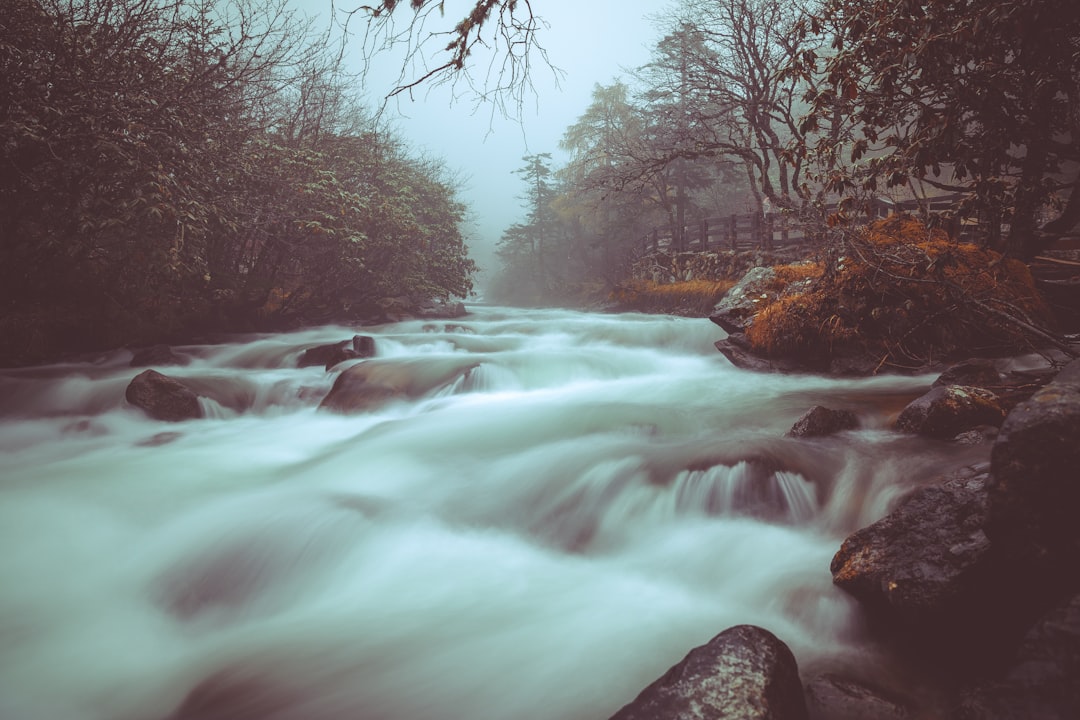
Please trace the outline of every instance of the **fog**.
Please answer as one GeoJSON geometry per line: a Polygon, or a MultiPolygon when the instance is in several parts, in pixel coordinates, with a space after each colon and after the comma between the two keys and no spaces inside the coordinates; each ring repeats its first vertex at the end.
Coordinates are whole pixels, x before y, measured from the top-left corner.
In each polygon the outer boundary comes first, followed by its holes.
{"type": "MultiPolygon", "coordinates": [[[[384,117],[415,150],[439,157],[463,180],[461,199],[469,206],[471,223],[467,231],[472,256],[485,270],[495,267],[493,251],[504,229],[524,215],[519,197],[524,189],[513,171],[520,166],[524,154],[551,152],[557,163],[562,156],[557,145],[565,129],[587,109],[595,84],[607,84],[625,72],[647,62],[652,39],[656,35],[652,18],[666,6],[665,0],[589,0],[583,3],[566,0],[535,0],[533,10],[546,23],[536,41],[547,53],[550,68],[540,57],[533,60],[530,89],[520,107],[511,106],[509,117],[491,103],[479,99],[466,85],[421,87],[410,95],[400,94],[386,104],[384,117]]],[[[378,106],[397,85],[402,68],[401,53],[383,52],[370,63],[364,76],[364,95],[370,106],[378,106]]],[[[445,29],[451,28],[473,4],[472,0],[446,0],[445,29]]],[[[328,16],[329,0],[293,0],[305,13],[320,17],[328,16]]],[[[355,36],[346,50],[350,70],[365,67],[361,43],[355,36]]],[[[476,52],[471,60],[476,76],[482,79],[490,57],[476,52]]],[[[404,24],[410,11],[404,2],[396,14],[404,24]]],[[[348,0],[337,0],[337,9],[352,7],[348,0]]],[[[437,40],[430,44],[433,51],[446,44],[437,40]]]]}

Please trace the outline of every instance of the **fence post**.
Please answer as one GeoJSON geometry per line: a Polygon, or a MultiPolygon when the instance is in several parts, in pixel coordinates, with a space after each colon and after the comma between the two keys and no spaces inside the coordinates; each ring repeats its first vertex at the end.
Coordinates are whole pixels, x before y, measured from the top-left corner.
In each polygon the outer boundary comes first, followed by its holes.
{"type": "Polygon", "coordinates": [[[786,213],[782,213],[780,217],[781,225],[781,240],[784,246],[789,245],[789,215],[786,213]]]}
{"type": "Polygon", "coordinates": [[[773,243],[774,221],[774,214],[770,212],[764,215],[763,242],[763,247],[766,249],[772,249],[773,243]]]}
{"type": "Polygon", "coordinates": [[[703,218],[700,223],[700,231],[701,249],[703,252],[708,250],[709,240],[709,223],[707,218],[703,218]]]}
{"type": "Polygon", "coordinates": [[[751,237],[752,245],[761,246],[762,241],[761,222],[762,218],[760,214],[761,213],[753,212],[750,214],[751,226],[751,237]]]}
{"type": "Polygon", "coordinates": [[[737,216],[733,213],[730,218],[730,242],[732,251],[737,251],[737,216]]]}

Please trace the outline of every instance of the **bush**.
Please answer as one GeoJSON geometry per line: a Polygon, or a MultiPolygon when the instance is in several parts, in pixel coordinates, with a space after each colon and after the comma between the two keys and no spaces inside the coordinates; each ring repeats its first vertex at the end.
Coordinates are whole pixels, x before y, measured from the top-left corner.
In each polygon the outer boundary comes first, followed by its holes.
{"type": "Polygon", "coordinates": [[[1049,322],[1050,311],[1037,292],[1031,275],[1024,263],[971,244],[957,242],[942,231],[930,229],[911,217],[895,216],[849,232],[820,268],[820,275],[814,281],[812,265],[797,273],[792,265],[777,271],[780,279],[805,280],[758,313],[746,336],[755,352],[772,357],[793,356],[812,361],[865,353],[884,365],[904,367],[975,354],[1011,353],[1035,347],[1036,328],[1049,322]]]}

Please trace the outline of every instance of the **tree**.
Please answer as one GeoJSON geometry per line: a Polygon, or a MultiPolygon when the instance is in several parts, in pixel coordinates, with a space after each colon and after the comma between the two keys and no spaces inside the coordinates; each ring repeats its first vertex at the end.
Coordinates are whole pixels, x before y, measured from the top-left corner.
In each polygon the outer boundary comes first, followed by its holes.
{"type": "Polygon", "coordinates": [[[465,211],[439,163],[412,157],[356,103],[324,37],[309,35],[307,23],[287,11],[284,0],[267,4],[243,0],[12,0],[0,25],[0,133],[0,295],[4,327],[14,354],[45,334],[72,350],[189,335],[196,328],[236,329],[361,316],[380,298],[406,295],[424,299],[469,293],[473,268],[459,229],[465,211]]]}
{"type": "Polygon", "coordinates": [[[990,218],[991,242],[1010,253],[1028,255],[1040,247],[1039,213],[1049,212],[1041,231],[1055,234],[1072,227],[1080,217],[1080,194],[1077,190],[1080,153],[1080,14],[1071,0],[999,0],[989,3],[973,0],[915,2],[827,0],[815,17],[802,24],[802,36],[833,30],[832,54],[822,57],[810,52],[799,58],[804,77],[816,72],[825,78],[825,87],[812,94],[811,124],[839,115],[847,124],[842,138],[829,137],[814,149],[830,170],[832,190],[902,185],[912,178],[940,189],[968,193],[971,208],[990,218]],[[857,165],[845,170],[838,152],[843,146],[857,165]],[[1000,240],[996,233],[1002,221],[1010,227],[1000,240]],[[836,141],[851,138],[845,146],[836,141]]]}
{"type": "Polygon", "coordinates": [[[476,0],[462,17],[451,27],[447,27],[444,20],[445,0],[409,0],[410,17],[403,25],[394,21],[400,0],[381,0],[373,6],[365,5],[344,12],[342,24],[347,38],[353,21],[358,18],[363,24],[362,43],[365,57],[370,60],[376,52],[395,47],[404,49],[405,56],[397,82],[387,95],[387,99],[403,94],[411,95],[420,86],[447,84],[455,87],[461,81],[481,100],[491,101],[506,114],[519,110],[529,89],[533,58],[538,54],[550,69],[546,53],[537,35],[547,24],[533,12],[531,0],[476,0]],[[486,67],[476,68],[473,63],[474,54],[481,47],[488,55],[486,67]]]}
{"type": "Polygon", "coordinates": [[[644,235],[662,219],[655,214],[657,192],[649,180],[650,171],[643,168],[646,117],[630,102],[630,87],[622,82],[615,82],[607,86],[595,85],[590,105],[574,124],[567,128],[559,146],[570,153],[570,161],[559,171],[563,190],[556,202],[557,212],[574,228],[577,238],[578,255],[594,277],[602,277],[612,286],[622,278],[644,235]]]}
{"type": "Polygon", "coordinates": [[[668,21],[669,36],[660,44],[658,66],[667,70],[668,83],[653,83],[653,87],[678,87],[683,100],[678,107],[683,119],[672,125],[683,130],[685,137],[671,149],[674,154],[686,157],[710,157],[742,164],[759,210],[765,197],[778,207],[796,207],[807,198],[808,190],[803,183],[803,158],[791,150],[804,140],[798,96],[813,78],[794,78],[787,69],[804,48],[792,40],[791,31],[803,11],[793,0],[683,0],[668,21]]]}

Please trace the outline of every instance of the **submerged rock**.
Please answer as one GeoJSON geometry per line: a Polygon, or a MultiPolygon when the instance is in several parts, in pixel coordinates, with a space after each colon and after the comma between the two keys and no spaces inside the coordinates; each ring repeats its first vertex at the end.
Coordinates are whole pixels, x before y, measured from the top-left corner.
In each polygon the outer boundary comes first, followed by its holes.
{"type": "Polygon", "coordinates": [[[369,360],[345,369],[338,377],[330,391],[320,405],[320,409],[344,413],[364,412],[376,409],[395,399],[414,399],[446,386],[469,373],[478,363],[455,358],[451,359],[434,358],[429,360],[387,361],[369,360]]]}
{"type": "Polygon", "coordinates": [[[125,397],[129,403],[141,409],[154,419],[174,422],[203,417],[203,412],[195,392],[179,381],[152,370],[146,370],[135,377],[126,388],[125,397]]]}
{"type": "Polygon", "coordinates": [[[750,625],[740,625],[725,630],[706,644],[695,649],[613,716],[610,720],[806,720],[807,712],[796,662],[788,647],[769,631],[750,625]]]}
{"type": "Polygon", "coordinates": [[[1005,418],[1005,413],[993,392],[979,388],[955,385],[935,387],[906,406],[896,421],[896,430],[939,439],[951,439],[959,434],[983,425],[999,426],[1005,418]]]}
{"type": "Polygon", "coordinates": [[[858,417],[850,410],[835,410],[818,405],[813,407],[797,420],[787,435],[793,437],[819,437],[857,428],[859,424],[858,417]]]}

